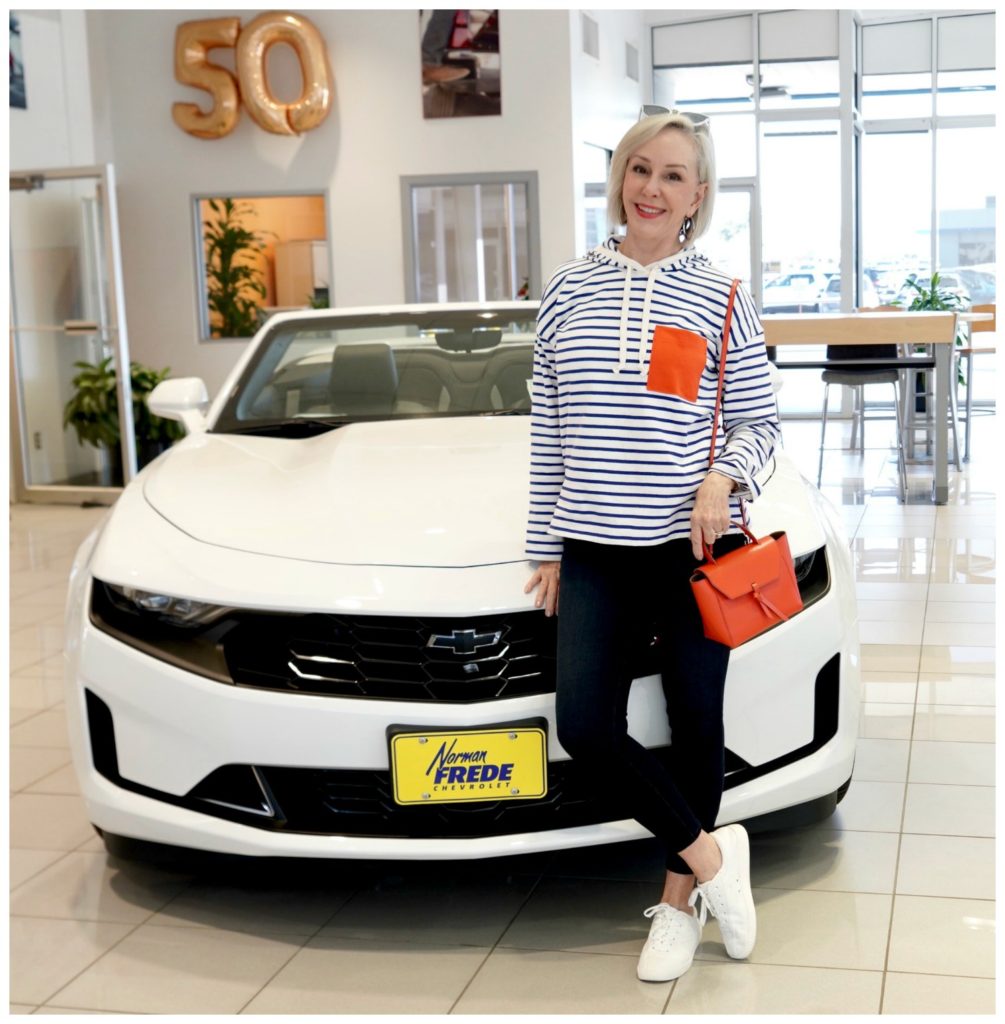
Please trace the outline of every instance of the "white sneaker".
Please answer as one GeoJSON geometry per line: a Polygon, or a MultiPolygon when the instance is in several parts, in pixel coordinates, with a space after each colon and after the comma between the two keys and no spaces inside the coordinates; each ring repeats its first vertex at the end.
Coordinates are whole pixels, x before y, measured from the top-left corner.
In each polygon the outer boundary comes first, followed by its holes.
{"type": "Polygon", "coordinates": [[[744,959],[752,952],[756,938],[756,914],[750,886],[749,859],[749,841],[745,830],[740,824],[730,824],[711,833],[721,850],[722,866],[713,878],[696,886],[708,911],[718,922],[727,954],[732,958],[744,959]]]}
{"type": "MultiPolygon", "coordinates": [[[[702,931],[706,918],[706,910],[703,901],[701,909],[693,914],[684,912],[666,903],[660,903],[644,911],[644,916],[652,919],[650,932],[639,959],[637,975],[641,981],[664,982],[678,978],[689,969],[700,941],[702,931]]],[[[689,900],[689,906],[693,908],[698,895],[698,889],[694,889],[689,900]]]]}

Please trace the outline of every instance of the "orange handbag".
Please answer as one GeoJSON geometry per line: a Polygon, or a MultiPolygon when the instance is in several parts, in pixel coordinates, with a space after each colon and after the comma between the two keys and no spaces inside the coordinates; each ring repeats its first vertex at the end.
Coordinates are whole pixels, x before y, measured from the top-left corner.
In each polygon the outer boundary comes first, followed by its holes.
{"type": "MultiPolygon", "coordinates": [[[[796,580],[792,559],[785,531],[777,531],[758,540],[744,524],[730,524],[739,526],[749,539],[745,545],[716,559],[708,545],[703,543],[706,560],[691,576],[690,581],[703,623],[704,635],[733,649],[802,610],[803,604],[796,580]]],[[[716,437],[721,406],[727,347],[733,307],[738,281],[733,281],[724,325],[717,398],[713,426],[709,466],[714,462],[716,437]]]]}
{"type": "Polygon", "coordinates": [[[740,526],[749,539],[744,546],[715,559],[709,547],[705,545],[706,561],[691,576],[691,585],[702,618],[705,636],[733,649],[802,610],[803,604],[796,580],[786,534],[781,530],[758,539],[745,527],[740,526]]]}

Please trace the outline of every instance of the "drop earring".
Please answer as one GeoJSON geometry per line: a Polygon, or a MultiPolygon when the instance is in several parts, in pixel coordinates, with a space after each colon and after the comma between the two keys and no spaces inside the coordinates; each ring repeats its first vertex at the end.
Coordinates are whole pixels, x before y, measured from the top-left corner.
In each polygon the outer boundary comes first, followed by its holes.
{"type": "Polygon", "coordinates": [[[693,221],[690,216],[686,216],[681,226],[678,236],[678,242],[683,245],[686,241],[693,228],[693,221]]]}

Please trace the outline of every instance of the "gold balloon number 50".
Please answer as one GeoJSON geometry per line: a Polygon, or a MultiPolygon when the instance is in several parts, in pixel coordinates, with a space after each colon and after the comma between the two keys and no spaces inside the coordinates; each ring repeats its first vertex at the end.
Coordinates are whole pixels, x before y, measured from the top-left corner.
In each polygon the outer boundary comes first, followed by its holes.
{"type": "Polygon", "coordinates": [[[332,100],[331,72],[323,39],[315,26],[303,16],[281,12],[269,12],[256,18],[241,30],[240,19],[231,17],[184,22],[177,27],[175,43],[175,74],[177,81],[209,92],[214,101],[212,109],[206,114],[194,103],[174,103],[172,109],[173,120],[185,131],[200,138],[219,138],[231,132],[237,124],[241,99],[258,125],[272,133],[290,135],[306,132],[320,124],[328,114],[332,100]],[[289,44],[297,53],[303,80],[303,88],[298,100],[289,104],[278,101],[269,90],[266,69],[266,55],[269,47],[280,42],[289,44]],[[234,48],[236,52],[237,81],[230,71],[207,60],[208,50],[221,47],[234,48]]]}

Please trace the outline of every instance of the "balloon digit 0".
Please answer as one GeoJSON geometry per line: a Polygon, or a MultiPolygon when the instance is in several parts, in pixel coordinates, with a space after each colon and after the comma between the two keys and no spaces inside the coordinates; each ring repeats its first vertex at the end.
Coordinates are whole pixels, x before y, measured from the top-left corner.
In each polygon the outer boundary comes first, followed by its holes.
{"type": "Polygon", "coordinates": [[[331,103],[330,72],[324,43],[316,27],[307,19],[290,13],[270,12],[256,18],[244,28],[239,39],[237,51],[237,69],[243,98],[251,116],[263,129],[278,134],[295,134],[315,128],[327,115],[331,103]],[[303,78],[303,89],[298,99],[291,105],[276,100],[269,89],[266,70],[266,55],[269,48],[276,43],[287,43],[296,51],[303,78]]]}

